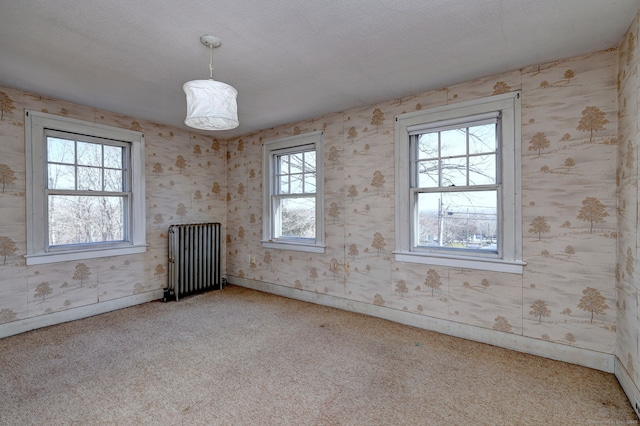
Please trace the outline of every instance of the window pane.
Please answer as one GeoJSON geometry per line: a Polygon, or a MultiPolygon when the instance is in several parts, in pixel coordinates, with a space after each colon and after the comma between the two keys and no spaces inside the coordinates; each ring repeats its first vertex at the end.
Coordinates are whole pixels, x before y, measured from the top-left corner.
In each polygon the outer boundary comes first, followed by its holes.
{"type": "Polygon", "coordinates": [[[438,133],[436,132],[434,133],[422,134],[418,136],[417,155],[417,159],[421,159],[434,158],[438,157],[438,133]]]}
{"type": "Polygon", "coordinates": [[[289,175],[283,175],[285,176],[280,176],[278,177],[279,187],[278,191],[275,193],[280,194],[289,194],[289,175]]]}
{"type": "Polygon", "coordinates": [[[417,245],[425,247],[445,247],[453,249],[476,249],[497,252],[497,191],[469,191],[465,192],[445,193],[418,193],[417,208],[417,245]]]}
{"type": "Polygon", "coordinates": [[[291,155],[290,156],[290,172],[291,174],[302,173],[303,169],[303,153],[296,153],[291,155]]]}
{"type": "Polygon", "coordinates": [[[416,211],[417,227],[416,246],[439,246],[439,226],[441,214],[440,200],[441,196],[439,193],[432,194],[420,193],[418,196],[416,211]]]}
{"type": "Polygon", "coordinates": [[[82,165],[101,167],[102,165],[102,144],[97,144],[85,142],[77,142],[77,149],[78,150],[77,157],[77,164],[82,165]]]}
{"type": "Polygon", "coordinates": [[[123,178],[123,170],[104,169],[104,191],[109,191],[120,192],[124,191],[123,178]]]}
{"type": "Polygon", "coordinates": [[[461,158],[441,159],[442,176],[441,187],[459,186],[467,186],[467,160],[466,156],[461,158]]]}
{"type": "Polygon", "coordinates": [[[439,175],[439,160],[433,160],[431,161],[421,161],[417,163],[418,182],[417,186],[422,188],[429,187],[438,187],[439,185],[438,175],[439,175]]]}
{"type": "MultiPolygon", "coordinates": [[[[303,192],[303,175],[301,174],[294,174],[296,175],[291,175],[291,194],[302,194],[303,192]]],[[[293,165],[292,168],[293,170],[293,165]]]]}
{"type": "Polygon", "coordinates": [[[69,164],[75,164],[75,144],[74,140],[58,139],[59,138],[47,137],[47,158],[48,162],[64,163],[69,164]]]}
{"type": "Polygon", "coordinates": [[[469,185],[490,185],[496,183],[496,165],[495,163],[496,155],[483,155],[481,156],[475,156],[469,157],[469,185]]]}
{"type": "Polygon", "coordinates": [[[276,237],[305,238],[315,238],[316,211],[315,210],[315,197],[306,197],[302,198],[288,198],[280,199],[281,235],[276,237]]]}
{"type": "Polygon", "coordinates": [[[124,197],[119,197],[51,195],[48,197],[49,209],[49,245],[79,244],[120,241],[124,241],[124,197]]]}
{"type": "Polygon", "coordinates": [[[290,157],[289,155],[282,155],[277,157],[278,161],[278,168],[279,166],[278,174],[286,174],[290,173],[289,169],[290,157]]]}
{"type": "Polygon", "coordinates": [[[124,148],[115,146],[104,145],[104,167],[119,169],[123,169],[123,158],[124,148]]]}
{"type": "Polygon", "coordinates": [[[68,189],[75,190],[75,167],[56,164],[48,164],[48,172],[47,183],[49,189],[68,189]]]}
{"type": "Polygon", "coordinates": [[[316,178],[315,174],[308,173],[310,174],[304,174],[304,192],[307,193],[315,193],[316,191],[316,178]]]}
{"type": "Polygon", "coordinates": [[[469,153],[471,154],[496,152],[496,124],[487,124],[485,125],[469,127],[469,153]]]}
{"type": "Polygon", "coordinates": [[[444,157],[466,155],[467,151],[466,142],[466,128],[450,130],[440,132],[441,136],[441,156],[444,157]]]}
{"type": "Polygon", "coordinates": [[[316,153],[317,152],[314,151],[310,152],[306,152],[304,156],[304,172],[307,173],[315,173],[316,169],[316,153]]]}
{"type": "Polygon", "coordinates": [[[102,191],[102,168],[86,167],[78,167],[78,190],[102,191]]]}

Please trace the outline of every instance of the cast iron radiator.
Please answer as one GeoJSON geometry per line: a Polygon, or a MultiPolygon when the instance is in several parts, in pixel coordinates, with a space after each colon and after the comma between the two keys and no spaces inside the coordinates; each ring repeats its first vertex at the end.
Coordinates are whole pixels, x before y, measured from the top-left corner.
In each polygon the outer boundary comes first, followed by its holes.
{"type": "Polygon", "coordinates": [[[168,287],[164,292],[163,301],[174,300],[178,301],[180,297],[211,290],[222,289],[224,284],[221,278],[221,223],[203,223],[201,224],[190,224],[170,225],[168,232],[169,251],[168,268],[168,287]]]}

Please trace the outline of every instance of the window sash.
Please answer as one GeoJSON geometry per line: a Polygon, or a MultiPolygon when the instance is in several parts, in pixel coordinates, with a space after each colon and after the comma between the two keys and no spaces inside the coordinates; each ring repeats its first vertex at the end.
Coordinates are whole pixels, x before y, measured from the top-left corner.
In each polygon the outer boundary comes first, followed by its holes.
{"type": "MultiPolygon", "coordinates": [[[[273,215],[273,238],[276,240],[296,241],[297,240],[305,242],[315,242],[317,233],[316,212],[317,207],[316,194],[275,195],[272,197],[273,215]],[[313,229],[312,236],[307,237],[299,235],[290,235],[286,230],[290,230],[284,226],[285,224],[286,214],[284,205],[289,201],[293,202],[305,199],[313,199],[313,214],[311,218],[311,224],[307,223],[305,227],[313,229]]],[[[305,222],[299,223],[304,226],[305,222]]]]}
{"type": "Polygon", "coordinates": [[[102,247],[106,244],[131,242],[130,228],[131,206],[132,193],[117,194],[99,194],[83,192],[81,193],[50,193],[45,196],[48,219],[46,225],[46,232],[45,251],[59,251],[71,247],[85,247],[90,248],[95,245],[102,247]],[[62,220],[58,227],[52,224],[52,220],[59,221],[59,217],[51,217],[55,213],[51,209],[52,197],[59,197],[70,199],[76,198],[86,206],[91,206],[101,202],[101,198],[112,201],[119,201],[120,205],[113,213],[116,217],[112,218],[102,210],[91,217],[86,216],[78,217],[81,213],[73,210],[68,212],[74,215],[73,219],[76,225],[74,231],[94,235],[98,233],[107,234],[111,232],[105,232],[105,226],[115,226],[112,231],[121,237],[80,242],[64,243],[56,243],[52,238],[52,234],[67,221],[62,220]],[[87,198],[97,199],[94,203],[88,202],[87,198]],[[87,228],[87,221],[92,223],[91,228],[87,228]],[[105,220],[112,223],[107,224],[105,220]]]}
{"type": "Polygon", "coordinates": [[[70,191],[78,191],[78,170],[89,169],[99,169],[101,173],[102,190],[91,190],[91,192],[104,192],[119,193],[130,192],[132,183],[131,169],[131,143],[103,138],[49,129],[45,129],[44,142],[45,168],[44,172],[45,180],[45,188],[51,190],[56,189],[49,187],[50,182],[48,165],[58,165],[74,168],[74,177],[75,189],[67,189],[70,191]],[[58,139],[73,142],[74,146],[74,156],[73,161],[51,161],[49,158],[49,138],[58,139]],[[89,165],[80,163],[78,156],[78,143],[88,143],[102,146],[101,149],[102,156],[100,165],[89,165]],[[111,191],[105,190],[105,171],[118,171],[122,173],[122,186],[120,191],[111,191]],[[119,168],[105,165],[105,159],[104,155],[105,147],[114,147],[122,149],[122,156],[119,168]]]}
{"type": "Polygon", "coordinates": [[[314,189],[317,187],[317,157],[315,158],[313,167],[311,171],[307,171],[307,164],[306,157],[312,153],[316,156],[315,145],[305,145],[307,146],[294,147],[273,152],[271,162],[274,173],[273,176],[272,188],[275,195],[296,194],[305,194],[310,195],[316,192],[307,190],[311,185],[312,180],[314,189]],[[302,164],[297,171],[292,172],[291,162],[288,163],[288,170],[282,170],[282,158],[286,156],[290,157],[296,155],[302,155],[302,164]],[[301,190],[293,191],[293,186],[294,178],[300,179],[301,190]],[[283,190],[283,180],[287,180],[287,191],[283,190]]]}
{"type": "Polygon", "coordinates": [[[472,158],[493,157],[493,172],[492,176],[498,185],[502,180],[501,167],[501,156],[500,123],[498,118],[489,121],[485,120],[484,124],[495,124],[495,147],[493,151],[483,151],[471,153],[470,144],[470,133],[469,128],[478,126],[475,123],[459,122],[457,127],[447,127],[446,130],[457,130],[466,129],[465,136],[465,150],[464,154],[451,155],[442,155],[442,127],[436,127],[427,132],[422,131],[413,133],[409,137],[410,184],[411,188],[444,188],[452,185],[444,185],[443,180],[444,161],[464,160],[465,166],[464,173],[465,177],[463,185],[457,184],[456,187],[465,186],[476,186],[470,183],[472,172],[470,165],[472,158]],[[421,157],[419,148],[420,144],[420,136],[429,134],[436,134],[438,139],[437,155],[429,157],[421,157]],[[419,166],[429,162],[433,163],[437,171],[438,180],[436,185],[425,187],[420,185],[420,175],[419,166]]]}
{"type": "MultiPolygon", "coordinates": [[[[410,207],[411,235],[410,243],[412,251],[423,253],[444,253],[448,252],[458,254],[463,254],[468,253],[478,257],[495,258],[501,258],[503,253],[502,244],[503,239],[502,202],[502,188],[498,185],[483,185],[485,186],[468,187],[464,190],[449,188],[442,188],[431,190],[426,190],[418,188],[414,188],[410,189],[411,209],[410,207]],[[495,192],[496,205],[495,218],[495,222],[496,246],[495,250],[487,249],[482,249],[450,247],[443,246],[439,233],[445,233],[440,227],[444,228],[444,222],[452,213],[448,211],[439,210],[437,215],[438,227],[438,245],[429,246],[420,244],[420,225],[419,198],[421,194],[432,194],[436,195],[447,194],[467,193],[468,192],[495,192]]],[[[470,212],[475,216],[488,214],[489,213],[470,212]]],[[[465,215],[469,218],[469,211],[467,210],[465,215]]],[[[467,244],[470,242],[467,237],[467,244]]],[[[486,236],[489,236],[489,231],[486,236]]]]}

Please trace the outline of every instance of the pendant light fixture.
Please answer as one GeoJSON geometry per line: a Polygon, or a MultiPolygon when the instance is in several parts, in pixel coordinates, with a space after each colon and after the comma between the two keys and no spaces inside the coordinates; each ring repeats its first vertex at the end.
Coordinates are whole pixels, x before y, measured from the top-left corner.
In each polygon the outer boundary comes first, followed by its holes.
{"type": "Polygon", "coordinates": [[[237,89],[225,83],[213,80],[213,49],[221,46],[221,40],[215,36],[205,35],[200,37],[201,43],[210,48],[210,78],[206,80],[195,80],[186,82],[183,86],[187,103],[187,115],[184,123],[190,127],[202,130],[227,130],[236,128],[239,124],[237,113],[237,89]]]}

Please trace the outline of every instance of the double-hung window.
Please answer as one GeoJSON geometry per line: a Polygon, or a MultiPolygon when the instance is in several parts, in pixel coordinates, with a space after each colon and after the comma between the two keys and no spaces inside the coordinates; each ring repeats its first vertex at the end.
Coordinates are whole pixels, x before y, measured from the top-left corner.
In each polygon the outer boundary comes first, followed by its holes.
{"type": "Polygon", "coordinates": [[[313,132],[263,143],[263,201],[263,246],[266,247],[324,253],[323,206],[323,176],[322,172],[323,152],[322,146],[323,138],[322,132],[313,132]]]}
{"type": "Polygon", "coordinates": [[[144,252],[146,248],[145,241],[144,180],[143,135],[138,132],[93,124],[33,111],[26,111],[26,134],[28,183],[27,187],[28,215],[27,264],[33,264],[144,252]]]}
{"type": "Polygon", "coordinates": [[[396,121],[397,187],[396,199],[397,205],[397,260],[447,266],[522,273],[520,185],[520,131],[520,96],[517,92],[398,116],[396,121]]]}

